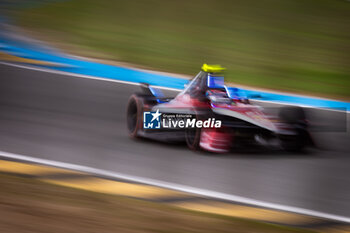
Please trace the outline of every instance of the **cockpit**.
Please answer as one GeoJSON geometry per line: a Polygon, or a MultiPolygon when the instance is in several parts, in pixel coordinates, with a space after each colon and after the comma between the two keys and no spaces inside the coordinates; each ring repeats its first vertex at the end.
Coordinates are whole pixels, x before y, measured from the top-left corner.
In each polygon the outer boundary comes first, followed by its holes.
{"type": "Polygon", "coordinates": [[[187,94],[194,98],[202,99],[203,100],[208,99],[212,102],[217,103],[230,104],[234,102],[238,102],[247,103],[248,101],[244,92],[238,88],[230,87],[225,86],[224,82],[224,78],[221,74],[211,73],[202,71],[198,73],[198,74],[185,88],[182,94],[187,94]]]}

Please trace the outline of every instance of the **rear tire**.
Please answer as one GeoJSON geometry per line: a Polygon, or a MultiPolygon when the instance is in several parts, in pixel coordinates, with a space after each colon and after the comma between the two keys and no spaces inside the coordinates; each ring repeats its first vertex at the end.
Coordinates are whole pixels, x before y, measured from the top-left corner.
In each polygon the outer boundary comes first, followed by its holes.
{"type": "Polygon", "coordinates": [[[297,124],[301,122],[305,121],[306,117],[303,108],[299,107],[283,107],[280,109],[279,116],[280,120],[282,120],[282,122],[289,124],[297,124]]]}
{"type": "Polygon", "coordinates": [[[308,143],[310,139],[309,134],[307,130],[306,118],[304,110],[300,107],[283,107],[280,111],[279,116],[281,121],[291,126],[296,134],[294,135],[282,135],[280,136],[282,148],[287,151],[294,152],[301,152],[308,143]]]}

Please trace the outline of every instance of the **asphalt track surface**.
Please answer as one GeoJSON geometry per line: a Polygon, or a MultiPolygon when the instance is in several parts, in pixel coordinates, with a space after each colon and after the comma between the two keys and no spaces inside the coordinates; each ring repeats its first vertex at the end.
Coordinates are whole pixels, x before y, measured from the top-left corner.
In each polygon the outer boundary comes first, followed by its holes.
{"type": "Polygon", "coordinates": [[[315,125],[313,135],[321,149],[312,149],[303,154],[292,154],[279,151],[244,150],[225,155],[190,152],[185,145],[172,145],[146,140],[133,140],[128,137],[125,123],[126,119],[125,111],[128,98],[134,92],[139,90],[138,86],[113,82],[81,78],[26,69],[0,64],[0,151],[29,155],[35,157],[82,165],[126,174],[169,182],[246,197],[268,202],[319,211],[327,213],[350,217],[350,135],[349,125],[344,124],[350,120],[350,115],[338,112],[312,109],[307,110],[315,125]]]}

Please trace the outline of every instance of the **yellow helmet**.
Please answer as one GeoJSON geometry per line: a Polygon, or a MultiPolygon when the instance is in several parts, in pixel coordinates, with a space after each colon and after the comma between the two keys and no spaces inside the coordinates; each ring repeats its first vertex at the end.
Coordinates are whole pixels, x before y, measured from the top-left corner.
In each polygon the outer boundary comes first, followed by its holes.
{"type": "Polygon", "coordinates": [[[213,65],[203,64],[202,69],[204,72],[213,73],[221,72],[225,70],[227,69],[223,67],[222,67],[219,65],[213,65]]]}

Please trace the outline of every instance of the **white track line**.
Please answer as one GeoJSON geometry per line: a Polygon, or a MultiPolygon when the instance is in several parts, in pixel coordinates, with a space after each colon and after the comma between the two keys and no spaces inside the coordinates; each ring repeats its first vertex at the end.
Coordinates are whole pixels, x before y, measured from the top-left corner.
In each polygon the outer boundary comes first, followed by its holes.
{"type": "Polygon", "coordinates": [[[68,169],[111,178],[118,179],[122,179],[126,180],[160,187],[180,191],[197,195],[229,201],[261,207],[296,213],[311,216],[332,220],[346,223],[350,223],[350,218],[348,217],[330,214],[326,213],[297,207],[289,206],[267,202],[224,193],[192,187],[179,184],[152,179],[128,175],[111,171],[94,168],[80,165],[56,161],[37,158],[29,156],[5,152],[0,151],[0,157],[34,163],[68,169]]]}
{"type": "Polygon", "coordinates": [[[266,100],[250,99],[255,102],[266,103],[276,104],[280,105],[293,106],[299,106],[304,108],[308,108],[321,110],[328,111],[338,112],[350,114],[350,111],[340,110],[336,109],[326,108],[316,107],[308,105],[298,104],[287,103],[278,101],[270,101],[266,100]]]}
{"type": "MultiPolygon", "coordinates": [[[[0,64],[16,67],[26,69],[44,72],[62,75],[65,76],[70,76],[82,78],[97,80],[111,82],[126,84],[130,85],[134,85],[139,86],[140,84],[138,83],[126,81],[118,80],[114,79],[104,78],[94,76],[79,74],[62,71],[55,70],[43,68],[36,67],[23,65],[16,64],[5,62],[0,61],[0,64]]],[[[171,88],[159,86],[153,86],[155,87],[166,90],[177,91],[181,91],[181,89],[171,88]]]]}
{"type": "MultiPolygon", "coordinates": [[[[111,82],[126,84],[131,85],[139,85],[139,83],[132,82],[105,78],[97,77],[95,76],[85,75],[73,73],[42,68],[29,66],[16,64],[5,62],[0,61],[0,64],[16,67],[26,69],[44,72],[57,74],[65,76],[71,76],[75,77],[91,79],[96,80],[111,82]]],[[[344,111],[327,108],[323,108],[306,105],[298,104],[293,104],[276,101],[269,101],[252,99],[254,101],[266,103],[270,103],[284,105],[295,106],[299,106],[307,108],[311,108],[330,111],[344,112],[349,114],[350,112],[350,111],[344,111]]],[[[182,89],[171,88],[159,86],[153,86],[161,89],[173,91],[181,91],[182,89]]]]}

